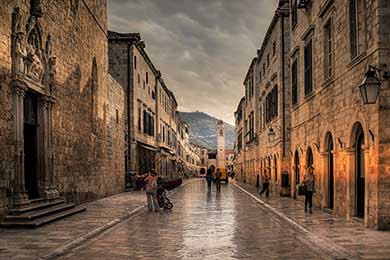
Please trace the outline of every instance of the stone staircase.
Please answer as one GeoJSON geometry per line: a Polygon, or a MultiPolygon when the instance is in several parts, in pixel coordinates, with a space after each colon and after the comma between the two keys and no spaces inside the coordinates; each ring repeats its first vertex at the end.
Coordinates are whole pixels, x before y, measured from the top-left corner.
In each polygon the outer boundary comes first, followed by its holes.
{"type": "Polygon", "coordinates": [[[30,200],[30,204],[29,204],[24,207],[20,208],[16,208],[10,209],[8,214],[5,218],[3,222],[0,223],[0,227],[5,228],[36,228],[43,225],[63,218],[69,216],[73,215],[86,210],[86,208],[78,206],[74,204],[65,203],[65,199],[58,199],[50,201],[43,199],[37,199],[33,200],[30,200]]]}

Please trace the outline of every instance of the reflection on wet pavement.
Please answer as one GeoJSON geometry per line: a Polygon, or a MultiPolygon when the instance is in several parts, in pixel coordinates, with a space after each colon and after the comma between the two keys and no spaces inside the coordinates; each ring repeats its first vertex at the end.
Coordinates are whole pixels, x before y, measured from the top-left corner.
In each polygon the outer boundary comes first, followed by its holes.
{"type": "Polygon", "coordinates": [[[215,192],[214,186],[212,192],[208,192],[204,179],[186,185],[178,192],[173,195],[174,208],[172,212],[150,213],[143,213],[119,225],[115,229],[99,238],[66,259],[141,259],[145,260],[166,259],[196,259],[207,260],[252,259],[321,259],[312,248],[310,248],[300,241],[300,234],[286,223],[265,210],[231,185],[224,185],[220,194],[215,192]]]}

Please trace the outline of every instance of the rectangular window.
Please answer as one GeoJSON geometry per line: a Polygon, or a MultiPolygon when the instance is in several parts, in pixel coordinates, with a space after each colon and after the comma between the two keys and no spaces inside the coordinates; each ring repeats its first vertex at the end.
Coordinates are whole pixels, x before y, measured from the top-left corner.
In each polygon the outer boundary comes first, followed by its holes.
{"type": "Polygon", "coordinates": [[[267,94],[266,99],[266,111],[265,120],[267,123],[271,121],[278,116],[278,87],[276,84],[273,89],[267,94]]]}
{"type": "Polygon", "coordinates": [[[350,32],[350,43],[351,59],[355,58],[358,54],[358,23],[357,4],[357,0],[349,0],[349,12],[350,32]]]}
{"type": "Polygon", "coordinates": [[[142,120],[141,116],[142,118],[141,105],[142,104],[138,103],[138,131],[141,131],[142,130],[142,126],[141,124],[142,120]]]}
{"type": "Polygon", "coordinates": [[[273,119],[274,118],[278,116],[278,87],[276,84],[273,89],[273,108],[274,106],[273,113],[274,111],[273,115],[273,119]]]}
{"type": "Polygon", "coordinates": [[[146,84],[149,84],[149,79],[148,72],[146,72],[146,84]]]}
{"type": "Polygon", "coordinates": [[[142,83],[140,81],[140,74],[138,72],[137,78],[138,84],[142,83]]]}
{"type": "Polygon", "coordinates": [[[238,151],[241,151],[242,147],[242,133],[239,133],[238,137],[237,146],[238,151]]]}
{"type": "Polygon", "coordinates": [[[148,132],[148,119],[147,112],[144,108],[143,115],[143,130],[145,131],[143,131],[146,135],[148,132]]]}
{"type": "Polygon", "coordinates": [[[136,71],[137,67],[137,56],[134,56],[134,68],[136,71]]]}
{"type": "Polygon", "coordinates": [[[116,111],[116,123],[118,126],[119,122],[119,113],[118,109],[114,110],[116,111]]]}
{"type": "Polygon", "coordinates": [[[305,96],[311,93],[313,89],[313,85],[312,80],[313,82],[313,77],[312,72],[313,74],[312,67],[312,39],[308,40],[305,46],[304,52],[304,56],[305,78],[305,83],[304,81],[305,87],[305,96]]]}
{"type": "Polygon", "coordinates": [[[292,64],[291,70],[292,76],[291,74],[292,82],[292,105],[296,105],[298,102],[298,73],[297,68],[298,70],[297,64],[297,60],[296,58],[292,64]]]}
{"type": "Polygon", "coordinates": [[[333,63],[332,65],[332,35],[331,20],[329,20],[324,27],[324,51],[325,75],[325,79],[326,79],[330,78],[333,74],[332,67],[333,63]]]}

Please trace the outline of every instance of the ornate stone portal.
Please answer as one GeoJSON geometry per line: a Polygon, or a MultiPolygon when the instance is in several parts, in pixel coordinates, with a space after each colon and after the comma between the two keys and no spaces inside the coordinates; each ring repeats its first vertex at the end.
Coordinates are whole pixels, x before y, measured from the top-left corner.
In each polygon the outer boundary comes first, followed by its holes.
{"type": "Polygon", "coordinates": [[[12,16],[12,34],[11,38],[12,66],[13,108],[14,113],[15,167],[15,173],[13,183],[13,203],[16,207],[28,204],[32,196],[27,187],[26,176],[32,181],[38,197],[50,199],[58,198],[59,194],[55,186],[53,162],[54,160],[52,142],[53,137],[52,126],[55,88],[56,60],[52,53],[51,39],[50,35],[47,36],[44,49],[42,42],[42,33],[39,20],[43,15],[41,0],[31,0],[30,15],[24,25],[19,7],[15,6],[12,16]],[[33,114],[34,130],[30,134],[34,148],[27,146],[31,144],[25,140],[26,125],[30,119],[26,118],[26,114],[33,114]],[[34,97],[36,104],[32,109],[34,113],[29,112],[30,107],[24,107],[29,102],[25,99],[27,94],[34,97]],[[25,153],[26,145],[28,149],[28,154],[25,153]]]}

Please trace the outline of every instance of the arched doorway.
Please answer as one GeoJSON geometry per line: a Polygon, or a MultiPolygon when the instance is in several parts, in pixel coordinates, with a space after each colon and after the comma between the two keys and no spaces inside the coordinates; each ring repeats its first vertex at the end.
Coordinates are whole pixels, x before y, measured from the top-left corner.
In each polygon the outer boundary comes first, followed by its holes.
{"type": "Polygon", "coordinates": [[[365,171],[364,166],[365,164],[364,151],[362,146],[364,145],[364,134],[362,126],[359,123],[356,133],[356,141],[355,143],[356,147],[355,156],[356,162],[355,166],[356,186],[356,216],[364,219],[365,201],[365,171]]]}
{"type": "Polygon", "coordinates": [[[309,168],[307,167],[313,166],[313,161],[314,163],[313,157],[313,153],[311,147],[308,147],[306,155],[306,167],[309,168]]]}
{"type": "Polygon", "coordinates": [[[27,91],[24,100],[24,132],[23,130],[24,138],[24,164],[25,186],[29,199],[34,199],[39,197],[38,186],[38,137],[39,133],[38,112],[38,97],[33,92],[27,91]]]}
{"type": "Polygon", "coordinates": [[[334,148],[332,134],[328,132],[325,139],[326,144],[327,162],[328,182],[328,208],[333,209],[334,207],[334,155],[333,150],[334,148]]]}
{"type": "Polygon", "coordinates": [[[295,180],[295,184],[299,184],[300,183],[300,179],[299,162],[299,155],[298,151],[295,151],[294,160],[294,164],[295,180]]]}

